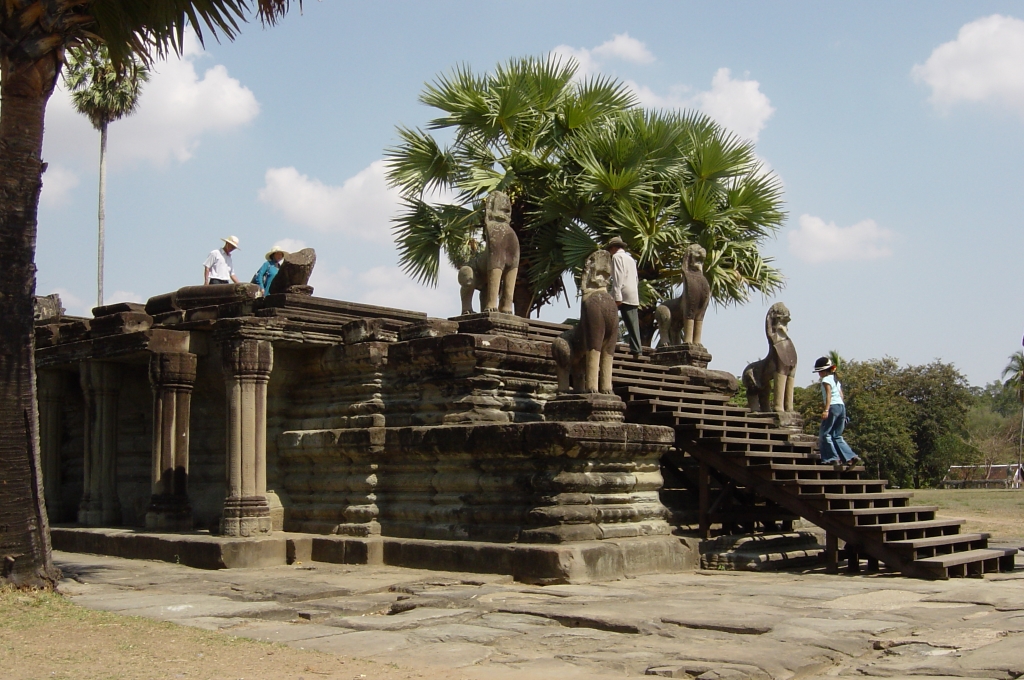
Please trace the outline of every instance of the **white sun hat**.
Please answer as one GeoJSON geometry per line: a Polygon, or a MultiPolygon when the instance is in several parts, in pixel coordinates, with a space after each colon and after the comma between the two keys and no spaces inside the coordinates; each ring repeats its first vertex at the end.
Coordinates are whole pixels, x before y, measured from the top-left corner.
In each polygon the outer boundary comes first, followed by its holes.
{"type": "Polygon", "coordinates": [[[224,243],[232,245],[236,249],[240,249],[240,243],[238,238],[234,234],[229,236],[221,239],[224,243]]]}
{"type": "Polygon", "coordinates": [[[281,252],[284,255],[288,255],[289,251],[280,243],[275,243],[270,250],[266,253],[265,259],[269,261],[275,253],[281,252]]]}

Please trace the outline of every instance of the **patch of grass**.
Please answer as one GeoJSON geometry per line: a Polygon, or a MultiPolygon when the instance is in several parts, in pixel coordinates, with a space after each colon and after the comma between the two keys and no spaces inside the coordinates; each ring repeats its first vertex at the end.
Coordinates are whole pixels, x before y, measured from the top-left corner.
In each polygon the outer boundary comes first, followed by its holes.
{"type": "Polygon", "coordinates": [[[986,489],[920,489],[914,491],[914,504],[935,505],[939,507],[937,514],[943,517],[955,517],[968,519],[963,531],[990,533],[994,542],[1020,543],[1024,547],[1024,490],[986,489]]]}

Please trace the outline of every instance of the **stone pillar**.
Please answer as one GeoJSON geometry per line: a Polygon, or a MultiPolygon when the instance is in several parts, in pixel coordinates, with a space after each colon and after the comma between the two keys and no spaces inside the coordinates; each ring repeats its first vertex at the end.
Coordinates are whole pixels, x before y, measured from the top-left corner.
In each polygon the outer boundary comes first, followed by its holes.
{"type": "Polygon", "coordinates": [[[229,536],[250,536],[270,533],[272,529],[269,506],[266,495],[266,391],[273,363],[273,347],[269,341],[243,338],[230,338],[224,341],[223,354],[227,399],[227,424],[226,443],[227,491],[221,523],[221,534],[229,536]]]}
{"type": "Polygon", "coordinates": [[[45,500],[48,517],[51,523],[62,521],[61,494],[61,448],[63,392],[64,376],[60,371],[44,370],[37,371],[37,388],[39,409],[41,458],[45,500]]]}
{"type": "Polygon", "coordinates": [[[85,401],[84,436],[85,446],[83,465],[83,495],[78,514],[79,523],[92,526],[121,524],[121,510],[117,489],[117,458],[118,404],[121,376],[121,367],[113,363],[98,361],[83,361],[80,365],[80,378],[85,401]]]}
{"type": "Polygon", "coordinates": [[[189,432],[191,396],[196,374],[196,355],[188,353],[156,353],[150,357],[149,376],[154,395],[153,408],[152,497],[146,516],[146,528],[182,531],[191,530],[193,525],[192,510],[188,498],[189,432]]]}

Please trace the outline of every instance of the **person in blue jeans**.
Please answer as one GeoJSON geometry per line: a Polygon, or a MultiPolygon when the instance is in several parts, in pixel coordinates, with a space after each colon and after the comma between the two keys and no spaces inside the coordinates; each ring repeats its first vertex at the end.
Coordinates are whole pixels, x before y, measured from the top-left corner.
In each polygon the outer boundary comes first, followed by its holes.
{"type": "Polygon", "coordinates": [[[846,412],[841,383],[835,378],[836,367],[828,357],[821,357],[815,361],[814,371],[820,376],[824,404],[822,414],[822,420],[819,431],[819,442],[821,462],[825,464],[832,464],[838,467],[844,465],[848,468],[861,461],[842,436],[847,421],[846,412]]]}

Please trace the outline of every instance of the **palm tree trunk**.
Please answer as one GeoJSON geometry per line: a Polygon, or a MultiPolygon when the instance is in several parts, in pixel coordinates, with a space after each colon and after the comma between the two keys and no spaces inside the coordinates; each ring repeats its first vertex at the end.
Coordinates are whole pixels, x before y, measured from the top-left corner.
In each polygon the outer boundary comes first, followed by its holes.
{"type": "Polygon", "coordinates": [[[0,582],[53,587],[60,574],[53,566],[40,467],[34,357],[34,318],[35,268],[34,261],[38,202],[45,165],[41,160],[45,106],[53,90],[59,70],[58,54],[53,50],[36,61],[12,63],[7,57],[0,58],[0,189],[0,255],[5,263],[0,269],[0,481],[0,582]]]}
{"type": "Polygon", "coordinates": [[[107,136],[107,123],[103,122],[100,128],[99,188],[98,205],[98,258],[97,281],[97,306],[103,306],[104,302],[103,286],[104,278],[105,221],[106,158],[107,136]]]}
{"type": "Polygon", "coordinates": [[[1022,407],[1022,413],[1021,428],[1019,440],[1018,445],[1018,470],[1021,471],[1022,457],[1022,452],[1024,452],[1024,407],[1022,407]]]}

